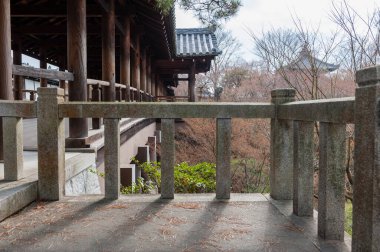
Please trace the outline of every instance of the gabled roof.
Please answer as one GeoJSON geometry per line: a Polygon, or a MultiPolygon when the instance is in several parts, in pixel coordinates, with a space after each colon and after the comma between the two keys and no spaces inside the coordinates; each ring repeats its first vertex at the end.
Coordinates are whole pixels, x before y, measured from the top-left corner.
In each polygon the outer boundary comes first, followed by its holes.
{"type": "Polygon", "coordinates": [[[314,67],[318,69],[318,70],[331,72],[334,71],[339,68],[339,65],[335,65],[330,63],[325,62],[312,56],[311,52],[310,51],[307,47],[306,45],[305,45],[299,54],[299,55],[296,60],[291,63],[287,67],[292,70],[305,69],[311,69],[314,67]]]}
{"type": "Polygon", "coordinates": [[[207,56],[217,56],[222,52],[218,48],[215,34],[207,28],[194,28],[192,29],[176,29],[176,53],[177,57],[182,58],[188,57],[207,56]]]}

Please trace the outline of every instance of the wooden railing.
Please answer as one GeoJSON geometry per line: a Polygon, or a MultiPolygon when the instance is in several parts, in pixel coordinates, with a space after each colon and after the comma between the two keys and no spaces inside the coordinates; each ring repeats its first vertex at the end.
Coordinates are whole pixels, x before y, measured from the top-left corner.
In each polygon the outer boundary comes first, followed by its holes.
{"type": "MultiPolygon", "coordinates": [[[[74,79],[73,73],[60,71],[37,68],[18,65],[12,65],[12,74],[18,76],[41,78],[54,80],[73,81],[74,79]]],[[[137,102],[142,101],[153,101],[153,96],[141,90],[138,91],[136,88],[130,87],[129,88],[123,84],[115,83],[116,101],[133,101],[137,102]]],[[[102,94],[104,91],[104,87],[110,86],[110,83],[107,81],[91,79],[87,79],[87,84],[88,86],[87,93],[91,95],[88,96],[88,101],[102,101],[102,94]]],[[[30,100],[34,101],[36,97],[37,90],[22,90],[21,92],[30,94],[30,100]]]]}
{"type": "Polygon", "coordinates": [[[354,251],[377,251],[380,235],[377,229],[380,225],[380,192],[379,175],[380,165],[378,160],[380,145],[380,115],[378,109],[380,82],[380,66],[357,71],[356,79],[359,85],[355,97],[298,102],[294,101],[296,92],[292,89],[273,90],[271,103],[131,103],[109,102],[63,102],[63,89],[49,88],[39,88],[38,93],[39,97],[37,107],[34,102],[16,102],[0,101],[0,115],[4,121],[4,129],[7,133],[4,138],[4,155],[5,177],[8,181],[22,178],[22,130],[21,117],[38,117],[39,197],[44,200],[58,200],[62,198],[64,189],[65,144],[63,118],[104,118],[105,132],[105,197],[111,199],[119,199],[120,189],[119,159],[120,135],[119,123],[121,118],[161,118],[162,140],[162,151],[161,166],[162,172],[161,197],[165,199],[174,198],[175,123],[173,118],[216,118],[216,198],[229,200],[231,184],[230,167],[232,118],[271,118],[271,139],[270,148],[271,156],[270,179],[271,197],[277,200],[293,200],[293,214],[303,217],[313,215],[314,133],[315,122],[319,123],[319,159],[318,234],[322,239],[343,240],[344,235],[345,171],[345,144],[346,124],[355,123],[355,158],[354,171],[355,176],[353,210],[353,230],[352,247],[354,251]]]}
{"type": "Polygon", "coordinates": [[[156,96],[155,99],[155,101],[159,102],[163,101],[170,102],[187,101],[189,100],[189,97],[187,96],[156,96]]]}

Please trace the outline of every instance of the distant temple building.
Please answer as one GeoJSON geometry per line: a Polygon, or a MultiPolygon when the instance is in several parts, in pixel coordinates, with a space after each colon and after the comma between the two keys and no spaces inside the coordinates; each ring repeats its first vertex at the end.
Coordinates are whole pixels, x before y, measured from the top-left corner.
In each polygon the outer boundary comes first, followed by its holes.
{"type": "Polygon", "coordinates": [[[308,45],[304,45],[301,51],[296,59],[287,66],[288,69],[293,70],[308,69],[312,69],[314,68],[321,72],[332,72],[338,69],[340,65],[335,65],[321,60],[313,56],[312,55],[311,51],[308,49],[308,45]]]}

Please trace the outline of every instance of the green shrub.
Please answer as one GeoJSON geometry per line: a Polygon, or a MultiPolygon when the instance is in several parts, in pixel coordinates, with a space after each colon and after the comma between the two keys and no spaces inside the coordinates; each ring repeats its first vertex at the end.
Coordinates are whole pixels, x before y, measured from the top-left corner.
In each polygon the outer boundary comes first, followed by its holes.
{"type": "MultiPolygon", "coordinates": [[[[184,162],[174,166],[174,175],[175,193],[208,193],[215,192],[216,184],[216,165],[211,163],[204,162],[192,166],[185,162],[184,162]]],[[[137,193],[148,193],[157,188],[159,193],[161,190],[161,166],[160,162],[151,162],[139,163],[136,159],[132,160],[138,165],[139,165],[146,175],[149,180],[145,182],[142,178],[137,183],[133,183],[132,186],[122,188],[121,192],[124,194],[137,193]]]]}

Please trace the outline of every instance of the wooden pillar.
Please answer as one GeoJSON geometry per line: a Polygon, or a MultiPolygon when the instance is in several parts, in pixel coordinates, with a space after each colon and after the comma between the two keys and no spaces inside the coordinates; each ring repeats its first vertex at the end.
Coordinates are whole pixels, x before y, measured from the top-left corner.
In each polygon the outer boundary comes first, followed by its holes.
{"type": "Polygon", "coordinates": [[[115,0],[108,0],[108,11],[103,11],[102,22],[102,77],[104,81],[108,81],[111,85],[105,88],[105,101],[115,101],[116,96],[115,85],[115,74],[116,70],[115,65],[115,8],[115,0]]]}
{"type": "Polygon", "coordinates": [[[155,96],[159,96],[160,95],[159,90],[160,83],[160,79],[158,74],[156,74],[155,77],[155,89],[154,93],[155,91],[155,96]]]}
{"type": "Polygon", "coordinates": [[[134,76],[133,82],[134,82],[133,84],[136,89],[140,90],[140,34],[136,34],[135,53],[133,71],[134,71],[133,78],[134,76]]]}
{"type": "Polygon", "coordinates": [[[146,90],[148,91],[146,91],[149,95],[149,99],[150,101],[151,92],[152,94],[151,87],[151,58],[149,55],[147,58],[147,65],[146,82],[146,90]]]}
{"type": "MultiPolygon", "coordinates": [[[[10,6],[10,0],[2,0],[0,3],[0,100],[12,100],[12,67],[11,44],[11,29],[10,6]]],[[[4,159],[3,158],[3,142],[2,131],[0,131],[0,160],[4,159]]],[[[2,129],[2,121],[0,118],[0,129],[2,129]]]]}
{"type": "MultiPolygon", "coordinates": [[[[45,48],[41,47],[40,50],[40,68],[43,69],[47,69],[46,55],[46,51],[45,48]]],[[[40,87],[47,87],[47,79],[45,78],[40,78],[40,87]]]]}
{"type": "Polygon", "coordinates": [[[142,91],[146,92],[146,77],[147,69],[146,64],[147,66],[146,48],[143,48],[141,52],[141,63],[140,80],[140,86],[142,91]]]}
{"type": "MultiPolygon", "coordinates": [[[[14,78],[14,84],[13,88],[14,94],[14,99],[17,100],[23,100],[23,91],[25,82],[24,81],[24,77],[22,76],[15,75],[14,78]]],[[[18,42],[17,44],[13,50],[13,64],[18,65],[22,65],[22,51],[21,46],[18,42]]]]}
{"type": "MultiPolygon", "coordinates": [[[[68,71],[73,72],[75,77],[73,81],[69,83],[69,101],[87,101],[87,62],[86,17],[86,0],[67,0],[67,36],[68,66],[68,71]]],[[[83,138],[88,136],[88,124],[86,118],[73,118],[69,120],[69,138],[83,138]]]]}
{"type": "MultiPolygon", "coordinates": [[[[68,89],[67,84],[65,80],[60,80],[59,83],[59,87],[64,90],[64,100],[67,101],[68,99],[69,98],[65,96],[68,95],[67,90],[68,92],[67,87],[68,89]]],[[[63,71],[64,73],[65,69],[65,68],[61,66],[59,67],[59,71],[63,71]]]]}
{"type": "Polygon", "coordinates": [[[123,26],[124,34],[121,34],[121,47],[120,68],[120,74],[121,84],[123,84],[126,86],[125,93],[125,100],[129,102],[131,100],[130,97],[130,53],[131,41],[130,20],[128,16],[124,18],[123,22],[123,26]]]}
{"type": "Polygon", "coordinates": [[[155,78],[156,74],[152,71],[153,69],[152,64],[152,60],[151,62],[151,80],[150,78],[151,82],[151,94],[154,98],[156,95],[156,76],[155,78]]]}
{"type": "Polygon", "coordinates": [[[193,62],[193,66],[192,64],[191,69],[189,75],[189,84],[188,88],[189,102],[195,102],[195,79],[195,62],[193,62]]]}

